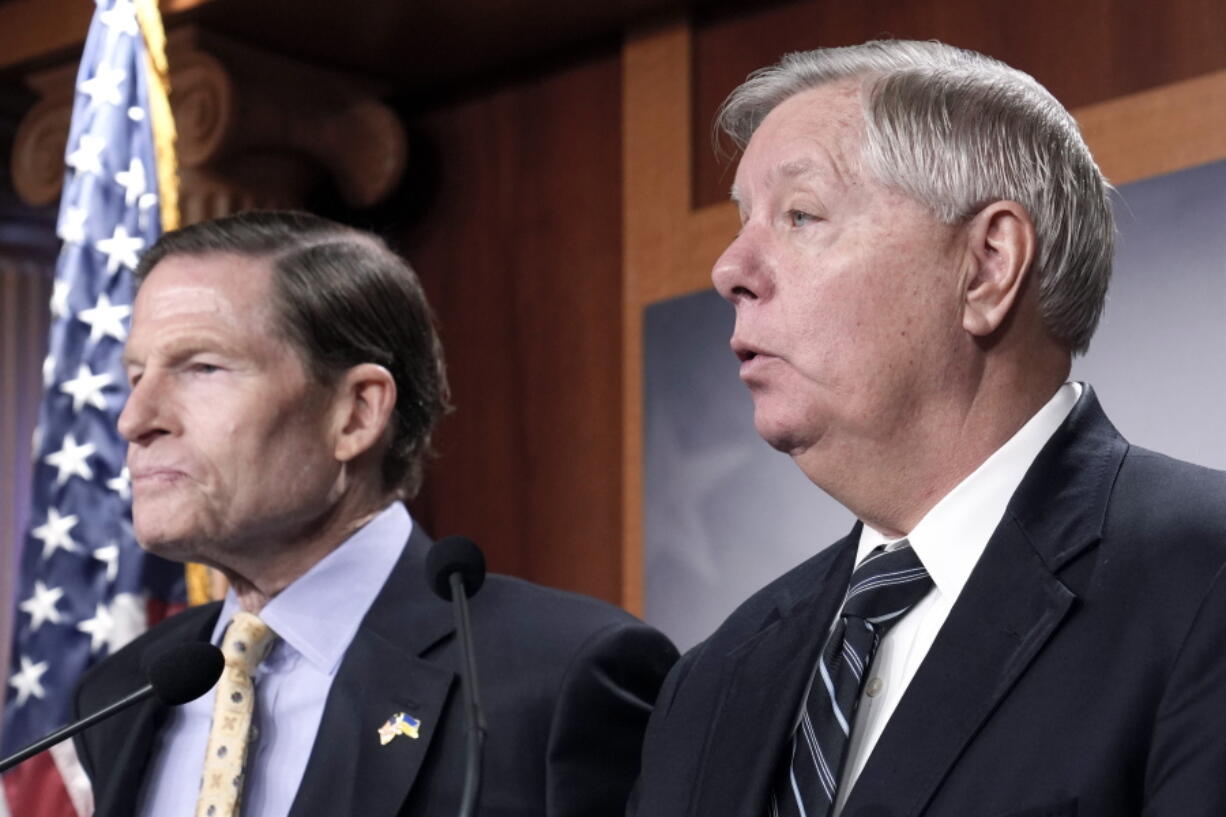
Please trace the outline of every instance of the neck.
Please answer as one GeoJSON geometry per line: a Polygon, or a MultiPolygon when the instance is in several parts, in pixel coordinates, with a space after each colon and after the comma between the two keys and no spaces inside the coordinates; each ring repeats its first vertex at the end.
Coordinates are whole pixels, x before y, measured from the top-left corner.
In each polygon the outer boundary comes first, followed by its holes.
{"type": "Polygon", "coordinates": [[[866,523],[886,536],[897,538],[907,535],[931,508],[1011,438],[1049,401],[1068,376],[1067,354],[1062,365],[1040,368],[1030,365],[990,372],[983,370],[970,388],[951,394],[932,395],[917,408],[913,422],[903,432],[886,439],[850,441],[834,450],[802,453],[795,459],[807,476],[866,523]]]}
{"type": "Polygon", "coordinates": [[[215,565],[226,577],[237,596],[241,609],[256,614],[273,598],[340,546],[381,512],[395,497],[384,494],[360,502],[354,497],[341,501],[320,516],[314,517],[300,530],[275,543],[265,540],[261,543],[232,550],[243,555],[229,560],[229,565],[215,565]]]}

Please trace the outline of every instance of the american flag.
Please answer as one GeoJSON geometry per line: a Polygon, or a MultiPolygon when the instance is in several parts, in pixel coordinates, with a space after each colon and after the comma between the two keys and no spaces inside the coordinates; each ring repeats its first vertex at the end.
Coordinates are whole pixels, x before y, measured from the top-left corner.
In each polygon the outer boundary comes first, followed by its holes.
{"type": "MultiPolygon", "coordinates": [[[[132,271],[141,252],[155,240],[161,229],[150,85],[145,40],[133,0],[98,0],[79,69],[66,156],[66,173],[57,229],[62,242],[53,290],[49,353],[43,369],[45,387],[36,435],[32,506],[15,595],[17,607],[0,755],[10,754],[68,721],[71,689],[86,668],[119,647],[184,600],[183,568],[144,554],[134,540],[130,520],[130,483],[124,463],[126,445],[116,432],[116,419],[128,393],[121,357],[133,299],[132,271]]],[[[88,789],[68,743],[6,773],[0,799],[0,816],[7,805],[13,817],[70,817],[89,808],[88,789]]]]}

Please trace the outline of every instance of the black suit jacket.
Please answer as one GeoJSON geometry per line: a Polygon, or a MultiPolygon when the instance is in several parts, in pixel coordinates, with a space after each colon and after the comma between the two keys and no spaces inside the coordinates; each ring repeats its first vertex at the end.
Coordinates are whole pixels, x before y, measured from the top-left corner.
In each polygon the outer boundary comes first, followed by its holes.
{"type": "MultiPolygon", "coordinates": [[[[470,605],[482,700],[488,724],[481,815],[619,815],[637,772],[642,733],[661,682],[677,656],[669,640],[624,612],[587,597],[547,589],[508,577],[490,575],[470,605]]],[[[427,588],[423,563],[431,542],[417,529],[349,646],[327,698],[319,730],[290,817],[451,815],[458,809],[465,767],[465,725],[457,674],[461,661],[452,608],[427,588]],[[418,740],[400,737],[382,746],[376,730],[392,715],[403,710],[422,721],[418,740]]],[[[133,816],[157,731],[165,718],[166,708],[152,700],[77,736],[76,749],[94,787],[97,817],[133,816]]],[[[180,641],[209,639],[221,604],[209,604],[168,619],[89,671],[80,683],[74,701],[74,716],[92,711],[144,684],[140,667],[147,654],[180,641]]]]}
{"type": "MultiPolygon", "coordinates": [[[[1226,815],[1226,527],[1226,476],[1130,446],[1110,424],[1089,388],[1033,464],[849,795],[842,817],[1190,817],[1226,815]]],[[[635,812],[642,817],[764,815],[771,779],[821,642],[847,586],[860,530],[758,591],[712,637],[685,656],[667,680],[648,730],[635,812]]]]}

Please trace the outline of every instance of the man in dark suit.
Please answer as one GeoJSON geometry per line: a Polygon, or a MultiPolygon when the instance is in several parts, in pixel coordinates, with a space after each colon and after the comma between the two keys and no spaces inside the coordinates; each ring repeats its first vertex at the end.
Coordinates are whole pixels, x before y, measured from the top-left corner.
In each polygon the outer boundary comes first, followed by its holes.
{"type": "Polygon", "coordinates": [[[732,346],[754,400],[756,429],[859,519],[851,534],[758,592],[672,670],[652,715],[633,812],[642,817],[803,814],[813,817],[1105,817],[1226,814],[1226,650],[1226,476],[1132,447],[1113,429],[1088,384],[1066,383],[1073,355],[1085,351],[1101,312],[1110,271],[1113,228],[1106,185],[1067,112],[1033,79],[986,57],[936,44],[889,41],[792,55],[753,76],[724,103],[719,124],[744,148],[733,190],[743,228],[712,271],[716,288],[737,310],[732,346]]]}
{"type": "MultiPolygon", "coordinates": [[[[230,580],[226,601],[194,608],[163,622],[91,670],[78,686],[74,708],[87,713],[142,685],[144,662],[167,646],[195,639],[223,643],[228,667],[214,693],[173,711],[149,702],[79,736],[76,750],[91,780],[98,815],[442,815],[457,811],[465,772],[465,730],[458,683],[460,656],[451,608],[428,588],[423,564],[431,542],[400,501],[416,492],[433,425],[447,405],[440,345],[420,285],[410,269],[373,236],[304,214],[254,212],[166,234],[143,258],[125,358],[133,391],[119,421],[129,447],[135,532],[142,546],[161,555],[211,564],[230,580]]],[[[665,638],[623,612],[592,599],[491,575],[471,605],[487,724],[482,812],[511,815],[619,814],[637,770],[640,739],[658,687],[677,654],[665,638]]]]}

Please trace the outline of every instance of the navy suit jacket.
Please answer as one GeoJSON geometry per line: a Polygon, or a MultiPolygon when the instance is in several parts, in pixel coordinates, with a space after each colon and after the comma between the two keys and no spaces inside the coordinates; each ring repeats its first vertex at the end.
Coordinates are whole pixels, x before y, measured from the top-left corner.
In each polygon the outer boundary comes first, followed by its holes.
{"type": "MultiPolygon", "coordinates": [[[[623,611],[584,596],[553,590],[492,574],[470,604],[482,699],[488,727],[480,815],[620,815],[637,771],[642,734],[658,689],[677,654],[668,639],[623,611]]],[[[290,817],[450,815],[458,810],[465,768],[465,724],[457,673],[461,660],[451,604],[437,598],[425,583],[424,562],[431,541],[416,526],[407,547],[362,623],[344,657],[326,701],[319,730],[290,817]],[[392,714],[405,711],[421,721],[419,739],[400,737],[383,746],[376,731],[392,714]]],[[[166,708],[152,700],[78,735],[76,749],[94,787],[97,817],[130,817],[136,812],[141,785],[166,708]]],[[[90,670],[81,681],[74,699],[74,717],[95,710],[144,684],[141,666],[146,654],[183,641],[209,639],[221,604],[193,608],[163,622],[90,670]]]]}
{"type": "MultiPolygon", "coordinates": [[[[1219,817],[1226,814],[1226,484],[1226,475],[1130,446],[1110,424],[1089,388],[1030,468],[930,650],[896,709],[845,805],[842,817],[1219,817]]],[[[686,655],[669,676],[648,728],[642,775],[631,812],[642,817],[760,817],[766,810],[769,786],[818,651],[848,584],[859,531],[853,533],[752,596],[708,640],[686,655]]]]}

